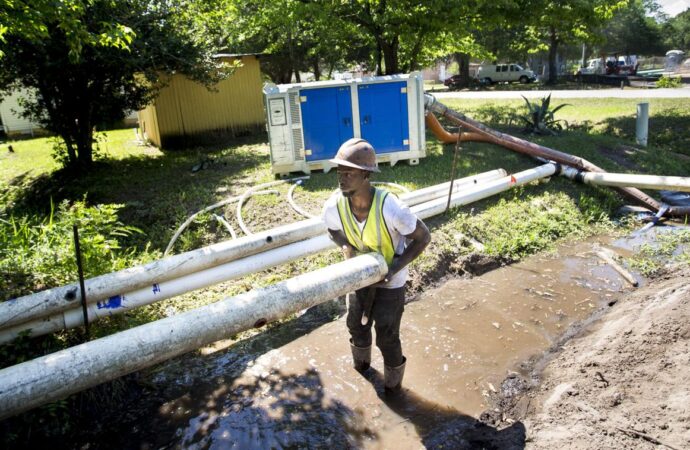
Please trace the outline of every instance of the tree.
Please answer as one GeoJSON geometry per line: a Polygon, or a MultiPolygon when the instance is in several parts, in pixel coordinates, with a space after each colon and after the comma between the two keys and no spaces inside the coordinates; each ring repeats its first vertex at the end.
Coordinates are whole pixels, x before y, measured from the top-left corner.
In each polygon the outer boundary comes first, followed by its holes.
{"type": "Polygon", "coordinates": [[[664,41],[668,49],[679,49],[690,53],[690,9],[687,10],[673,18],[670,19],[662,25],[663,34],[665,38],[664,41]]]}
{"type": "Polygon", "coordinates": [[[592,40],[604,23],[612,17],[615,11],[626,6],[629,0],[525,0],[525,10],[530,12],[526,17],[527,24],[527,35],[533,38],[536,43],[533,50],[548,49],[549,75],[547,83],[554,84],[557,80],[557,57],[559,46],[565,44],[592,40]]]}
{"type": "Polygon", "coordinates": [[[351,25],[334,17],[330,5],[296,0],[240,0],[239,5],[239,21],[234,29],[236,35],[233,40],[240,51],[261,53],[266,55],[262,58],[262,68],[276,83],[289,83],[294,75],[296,81],[301,81],[300,71],[312,71],[316,79],[320,79],[323,71],[331,72],[337,67],[344,67],[347,61],[357,60],[361,56],[352,40],[345,40],[344,36],[351,36],[358,33],[351,25]]]}
{"type": "Polygon", "coordinates": [[[110,123],[123,117],[126,111],[139,109],[152,100],[158,89],[165,85],[168,73],[180,72],[209,85],[227,74],[219,62],[211,57],[221,48],[222,37],[218,26],[232,9],[221,1],[174,1],[158,2],[143,0],[66,0],[59,2],[45,0],[0,2],[0,16],[9,24],[2,29],[0,79],[4,93],[23,86],[36,95],[25,100],[26,114],[45,128],[60,136],[65,144],[67,166],[82,170],[93,162],[93,129],[96,124],[110,123]]]}
{"type": "Polygon", "coordinates": [[[470,3],[457,0],[432,0],[421,2],[414,0],[357,0],[348,2],[331,2],[336,16],[357,26],[363,35],[371,42],[377,74],[393,74],[416,70],[435,59],[453,52],[465,50],[465,38],[470,35],[469,28],[474,18],[470,3]]]}
{"type": "Polygon", "coordinates": [[[619,52],[628,55],[652,55],[664,53],[661,30],[654,18],[646,14],[654,12],[655,4],[645,2],[641,0],[632,0],[628,6],[617,11],[604,28],[603,33],[606,50],[619,52]]]}

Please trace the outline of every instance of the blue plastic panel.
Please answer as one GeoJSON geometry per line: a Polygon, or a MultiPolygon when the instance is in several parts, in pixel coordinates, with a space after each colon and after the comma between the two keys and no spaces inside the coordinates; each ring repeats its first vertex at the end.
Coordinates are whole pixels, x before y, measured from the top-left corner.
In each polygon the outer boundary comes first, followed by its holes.
{"type": "Polygon", "coordinates": [[[333,158],[342,142],[354,136],[352,118],[351,88],[347,86],[300,90],[305,152],[310,149],[311,154],[305,154],[306,161],[313,161],[333,158]]]}
{"type": "Polygon", "coordinates": [[[395,152],[409,150],[409,130],[406,82],[399,82],[364,84],[358,85],[358,95],[361,136],[373,145],[377,153],[395,152]]]}

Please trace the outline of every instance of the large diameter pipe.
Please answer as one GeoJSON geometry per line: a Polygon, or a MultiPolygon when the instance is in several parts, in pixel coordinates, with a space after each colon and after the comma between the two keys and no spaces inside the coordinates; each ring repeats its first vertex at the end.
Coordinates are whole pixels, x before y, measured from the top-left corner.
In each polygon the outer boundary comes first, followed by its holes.
{"type": "MultiPolygon", "coordinates": [[[[156,287],[165,281],[175,279],[247,256],[325,233],[325,227],[318,217],[279,227],[232,241],[228,241],[170,257],[151,263],[96,277],[85,281],[88,303],[93,304],[102,303],[115,304],[125,297],[149,296],[151,300],[145,304],[164,298],[156,287]],[[128,276],[131,283],[127,284],[128,276]]],[[[0,329],[12,329],[5,336],[10,336],[31,327],[35,336],[63,328],[54,328],[57,323],[72,323],[70,309],[80,305],[76,302],[78,285],[72,284],[17,298],[0,304],[0,329]],[[28,322],[32,324],[25,326],[20,325],[28,322]],[[47,316],[44,321],[36,321],[47,316]]],[[[449,187],[449,181],[400,196],[409,205],[414,205],[445,194],[449,187]]],[[[502,168],[455,180],[455,189],[497,178],[506,174],[502,168]]],[[[220,281],[230,280],[231,276],[220,281]]],[[[96,310],[105,308],[99,305],[96,310]]]]}
{"type": "Polygon", "coordinates": [[[663,176],[653,175],[626,174],[618,173],[604,173],[584,172],[579,175],[584,183],[598,185],[624,187],[633,187],[660,190],[673,190],[677,191],[690,192],[690,178],[686,177],[663,176]]]}
{"type": "MultiPolygon", "coordinates": [[[[297,258],[321,252],[335,246],[325,233],[318,236],[237,260],[177,278],[160,282],[142,289],[114,296],[108,299],[87,305],[88,322],[126,312],[139,307],[170,298],[192,291],[237,278],[291,261],[297,258]]],[[[84,324],[82,308],[74,308],[51,316],[29,321],[0,330],[0,344],[11,341],[24,332],[32,338],[61,330],[75,328],[84,324]]]]}
{"type": "Polygon", "coordinates": [[[438,140],[445,144],[454,144],[458,142],[491,142],[491,139],[481,134],[477,133],[469,132],[451,133],[444,129],[436,117],[432,112],[428,111],[425,115],[425,125],[435,136],[438,140]]]}
{"type": "Polygon", "coordinates": [[[177,315],[70,348],[24,363],[0,370],[0,420],[46,403],[60,399],[79,391],[147,367],[249,329],[263,325],[295,312],[311,307],[381,280],[388,270],[383,258],[376,254],[367,254],[263,288],[255,290],[177,315]]]}
{"type": "MultiPolygon", "coordinates": [[[[236,278],[285,263],[307,255],[314,254],[334,246],[325,233],[316,237],[301,241],[202,271],[159,283],[128,293],[117,295],[104,301],[89,305],[87,312],[90,320],[122,313],[134,308],[166,299],[191,291],[236,278]]],[[[523,175],[517,174],[512,177],[500,177],[506,173],[502,168],[477,175],[456,180],[454,206],[471,202],[508,188],[516,183],[521,184],[525,182],[523,175]],[[501,179],[499,183],[500,188],[487,190],[483,188],[484,184],[501,179]]],[[[83,325],[82,309],[74,308],[47,318],[30,321],[4,329],[0,333],[0,344],[13,340],[22,332],[27,332],[33,337],[83,325]]],[[[427,198],[436,199],[443,197],[444,206],[450,182],[441,184],[402,195],[401,198],[409,205],[418,205],[416,212],[425,218],[431,215],[424,212],[430,207],[437,208],[436,203],[422,201],[427,198]]]]}
{"type": "MultiPolygon", "coordinates": [[[[545,147],[492,129],[458,112],[451,109],[439,102],[431,95],[425,93],[425,107],[431,111],[440,114],[457,124],[487,137],[490,142],[523,154],[545,158],[589,172],[605,172],[603,169],[582,158],[545,147]]],[[[662,207],[657,201],[638,189],[626,187],[621,187],[615,189],[626,197],[638,204],[657,211],[662,207]]],[[[690,207],[673,207],[668,210],[669,215],[680,216],[690,215],[690,207]]]]}
{"type": "MultiPolygon", "coordinates": [[[[192,251],[172,256],[146,264],[99,276],[85,280],[85,295],[88,303],[93,303],[127,292],[195,272],[269,249],[281,246],[325,232],[326,228],[320,219],[309,219],[241,238],[236,240],[223,242],[192,251]]],[[[77,282],[0,303],[0,327],[6,327],[67,310],[79,305],[79,286],[77,282]]]]}

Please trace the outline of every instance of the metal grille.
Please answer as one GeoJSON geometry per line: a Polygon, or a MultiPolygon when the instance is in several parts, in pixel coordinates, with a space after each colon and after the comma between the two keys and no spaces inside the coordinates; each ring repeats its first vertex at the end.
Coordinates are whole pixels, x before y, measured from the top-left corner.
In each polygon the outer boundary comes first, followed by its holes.
{"type": "Polygon", "coordinates": [[[299,103],[299,92],[293,92],[289,94],[289,101],[290,107],[291,121],[293,125],[300,124],[301,122],[300,118],[299,103]]]}
{"type": "Polygon", "coordinates": [[[296,161],[303,159],[303,145],[302,132],[301,128],[292,128],[292,138],[293,142],[294,156],[296,161]]]}

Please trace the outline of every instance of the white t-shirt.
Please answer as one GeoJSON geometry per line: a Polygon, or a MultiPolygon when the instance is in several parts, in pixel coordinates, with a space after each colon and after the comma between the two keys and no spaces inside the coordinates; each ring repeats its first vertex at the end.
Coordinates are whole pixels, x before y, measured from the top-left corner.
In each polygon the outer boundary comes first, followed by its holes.
{"type": "MultiPolygon", "coordinates": [[[[410,208],[398,199],[396,196],[389,193],[386,198],[383,205],[383,216],[393,243],[396,255],[402,254],[406,246],[406,244],[404,236],[413,232],[416,228],[417,216],[411,212],[410,208]]],[[[326,225],[328,229],[334,230],[343,231],[343,226],[337,208],[337,202],[340,192],[336,191],[326,202],[323,207],[321,219],[326,225]]],[[[408,271],[407,266],[394,275],[390,281],[380,287],[392,289],[404,286],[407,279],[408,271]]],[[[355,217],[355,222],[362,231],[366,222],[359,222],[355,217]]]]}

